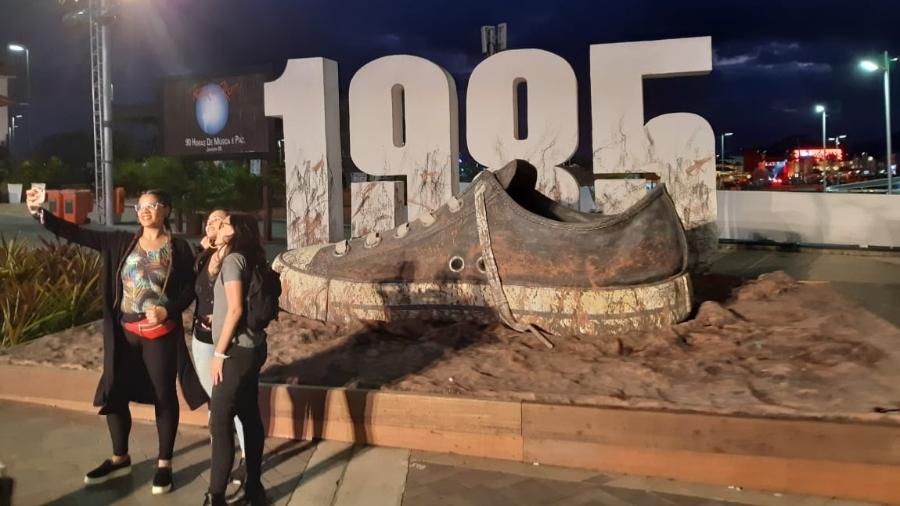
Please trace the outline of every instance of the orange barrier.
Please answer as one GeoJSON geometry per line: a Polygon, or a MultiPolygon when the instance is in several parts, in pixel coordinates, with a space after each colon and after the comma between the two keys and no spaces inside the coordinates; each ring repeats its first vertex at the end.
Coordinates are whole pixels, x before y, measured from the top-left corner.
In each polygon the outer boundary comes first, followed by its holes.
{"type": "Polygon", "coordinates": [[[113,211],[117,218],[117,222],[121,217],[124,212],[125,206],[125,189],[122,187],[116,187],[114,193],[114,200],[113,211]]]}
{"type": "Polygon", "coordinates": [[[63,202],[63,219],[72,223],[79,224],[83,224],[87,222],[88,213],[92,210],[92,196],[90,190],[62,190],[63,202]]]}
{"type": "Polygon", "coordinates": [[[46,190],[46,198],[49,212],[54,215],[60,218],[63,218],[63,196],[61,190],[46,190]]]}

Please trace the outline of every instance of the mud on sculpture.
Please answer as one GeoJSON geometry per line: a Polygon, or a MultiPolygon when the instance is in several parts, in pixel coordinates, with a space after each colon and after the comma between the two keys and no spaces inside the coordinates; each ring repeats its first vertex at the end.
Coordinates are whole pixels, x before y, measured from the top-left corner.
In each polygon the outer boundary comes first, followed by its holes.
{"type": "Polygon", "coordinates": [[[500,321],[518,330],[536,327],[554,334],[614,334],[669,325],[686,318],[691,308],[691,290],[687,272],[688,253],[685,233],[671,199],[662,184],[621,214],[607,215],[577,212],[536,192],[537,171],[525,161],[514,161],[496,172],[482,171],[468,190],[437,209],[392,230],[342,242],[298,248],[277,256],[273,268],[282,274],[282,308],[292,313],[319,320],[344,321],[358,318],[381,320],[403,319],[500,321]]]}

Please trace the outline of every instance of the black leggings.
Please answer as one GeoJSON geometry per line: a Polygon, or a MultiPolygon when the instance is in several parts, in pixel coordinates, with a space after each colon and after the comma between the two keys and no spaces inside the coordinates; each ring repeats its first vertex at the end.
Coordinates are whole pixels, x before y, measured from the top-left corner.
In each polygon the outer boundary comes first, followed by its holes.
{"type": "MultiPolygon", "coordinates": [[[[156,421],[159,441],[159,460],[168,460],[172,458],[180,412],[176,389],[177,365],[176,334],[180,334],[180,327],[171,333],[156,339],[147,339],[125,331],[125,343],[116,350],[121,352],[117,366],[120,378],[130,386],[144,383],[133,379],[137,373],[142,375],[141,366],[145,369],[152,387],[156,421]]],[[[132,423],[128,400],[123,400],[114,404],[107,416],[107,422],[111,436],[114,455],[121,456],[128,454],[128,441],[132,423]]]]}
{"type": "Polygon", "coordinates": [[[211,473],[209,492],[214,493],[225,493],[234,458],[234,429],[233,420],[236,415],[243,425],[245,444],[245,460],[247,475],[245,486],[248,489],[261,489],[261,466],[265,434],[259,409],[258,398],[259,372],[267,357],[267,347],[265,343],[253,348],[246,348],[234,345],[228,351],[229,358],[224,361],[222,382],[213,386],[210,404],[210,431],[212,439],[211,473]]]}

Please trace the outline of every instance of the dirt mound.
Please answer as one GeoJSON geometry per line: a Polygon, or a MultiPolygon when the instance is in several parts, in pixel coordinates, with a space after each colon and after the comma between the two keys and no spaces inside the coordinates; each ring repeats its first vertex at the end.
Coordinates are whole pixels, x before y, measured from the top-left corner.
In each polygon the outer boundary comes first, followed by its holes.
{"type": "MultiPolygon", "coordinates": [[[[417,321],[374,322],[360,321],[345,325],[319,322],[284,313],[269,329],[269,358],[263,372],[264,381],[309,385],[352,387],[552,402],[692,410],[720,413],[772,414],[835,418],[878,419],[900,422],[900,416],[874,414],[873,408],[900,406],[900,330],[836,294],[827,285],[798,282],[778,271],[741,284],[719,279],[700,279],[694,282],[705,293],[717,293],[716,300],[701,300],[694,318],[668,328],[619,336],[554,336],[555,349],[548,350],[528,333],[521,334],[499,325],[482,325],[470,322],[432,323],[417,321]]],[[[40,339],[8,351],[0,361],[91,369],[102,367],[100,325],[92,324],[40,339]]]]}

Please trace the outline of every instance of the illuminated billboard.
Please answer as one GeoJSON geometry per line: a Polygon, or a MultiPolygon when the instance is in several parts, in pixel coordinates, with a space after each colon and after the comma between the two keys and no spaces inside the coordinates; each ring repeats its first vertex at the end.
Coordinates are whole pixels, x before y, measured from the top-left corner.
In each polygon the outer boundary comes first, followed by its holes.
{"type": "Polygon", "coordinates": [[[264,90],[265,77],[259,74],[226,77],[173,79],[165,83],[163,129],[165,153],[170,156],[219,155],[265,153],[269,151],[269,131],[264,111],[264,90]]]}

